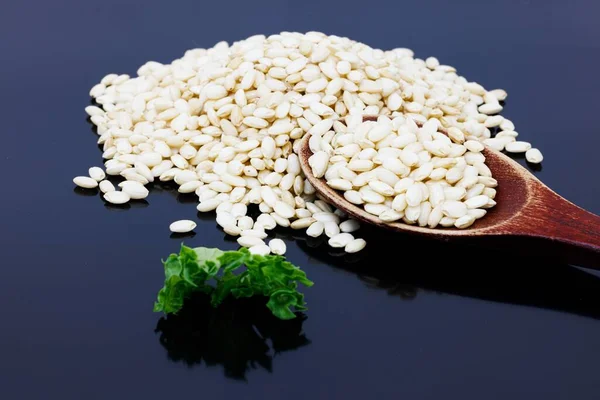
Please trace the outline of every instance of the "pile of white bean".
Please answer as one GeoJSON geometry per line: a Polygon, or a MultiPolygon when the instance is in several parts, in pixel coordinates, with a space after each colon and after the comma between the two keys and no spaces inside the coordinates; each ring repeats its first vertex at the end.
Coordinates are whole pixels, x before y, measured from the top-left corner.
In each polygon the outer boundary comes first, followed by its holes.
{"type": "Polygon", "coordinates": [[[485,158],[481,151],[485,148],[479,141],[471,140],[465,141],[465,136],[457,127],[450,127],[446,133],[439,132],[439,120],[430,118],[420,129],[410,117],[397,116],[393,120],[386,116],[380,116],[377,121],[363,121],[362,117],[353,115],[346,118],[346,124],[336,124],[336,129],[322,136],[310,136],[309,145],[313,154],[308,161],[316,178],[324,177],[328,185],[334,189],[343,191],[346,201],[360,206],[367,212],[377,216],[381,221],[390,222],[401,220],[405,223],[434,228],[438,226],[465,229],[487,213],[485,209],[494,207],[497,182],[492,176],[490,169],[484,164],[485,158]]]}
{"type": "MultiPolygon", "coordinates": [[[[204,212],[216,210],[218,224],[230,235],[240,235],[239,242],[256,254],[285,253],[285,245],[278,242],[265,244],[266,231],[279,226],[303,229],[311,236],[328,235],[330,245],[352,252],[361,250],[366,242],[351,236],[358,224],[316,197],[313,188],[302,174],[296,152],[305,132],[324,137],[346,116],[377,115],[409,118],[422,124],[435,118],[443,128],[453,127],[464,133],[468,140],[483,142],[495,148],[527,153],[529,162],[541,162],[541,154],[527,143],[517,142],[513,122],[495,114],[503,110],[500,102],[507,97],[504,90],[486,91],[482,86],[457,75],[454,67],[439,64],[436,58],[416,59],[410,49],[378,50],[350,39],[313,32],[307,34],[285,32],[267,37],[258,35],[230,45],[222,42],[209,49],[192,49],[170,64],[148,62],[137,70],[137,77],[109,74],[89,91],[99,106],[87,106],[86,110],[99,135],[98,143],[103,145],[106,175],[119,175],[125,179],[118,192],[97,166],[90,170],[90,176],[74,178],[75,184],[87,188],[100,187],[106,201],[119,204],[148,196],[147,184],[155,180],[176,182],[181,193],[195,193],[199,199],[198,211],[204,212]],[[262,214],[255,220],[246,215],[249,204],[257,204],[262,214]],[[499,127],[502,131],[492,139],[490,128],[499,127]]],[[[184,221],[174,226],[179,232],[195,228],[193,221],[184,221]]]]}

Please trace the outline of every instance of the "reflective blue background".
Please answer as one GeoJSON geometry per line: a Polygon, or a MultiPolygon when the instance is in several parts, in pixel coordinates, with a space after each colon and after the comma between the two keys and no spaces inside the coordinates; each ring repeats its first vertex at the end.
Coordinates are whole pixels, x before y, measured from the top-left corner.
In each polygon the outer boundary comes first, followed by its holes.
{"type": "Polygon", "coordinates": [[[600,43],[599,1],[516,1],[439,0],[362,2],[356,1],[174,1],[140,0],[64,1],[26,0],[2,2],[0,17],[0,252],[2,259],[0,286],[0,396],[4,399],[146,399],[185,398],[302,399],[397,398],[424,399],[597,399],[600,395],[597,360],[600,349],[600,280],[594,274],[540,259],[516,258],[511,252],[461,248],[365,231],[370,250],[360,260],[329,255],[327,249],[301,239],[287,242],[290,261],[302,266],[317,284],[306,292],[310,310],[303,324],[281,326],[260,313],[261,307],[236,303],[212,313],[200,298],[185,320],[162,321],[150,308],[164,276],[159,260],[175,250],[183,239],[187,244],[235,248],[235,242],[224,241],[211,216],[201,218],[194,238],[170,238],[167,227],[171,220],[196,216],[194,198],[178,197],[171,186],[155,187],[147,203],[138,203],[125,210],[106,207],[100,197],[74,190],[71,178],[102,162],[83,109],[89,103],[88,89],[109,72],[133,74],[145,60],[170,61],[191,47],[209,47],[220,40],[235,41],[257,33],[316,30],[350,37],[380,48],[410,47],[422,58],[432,55],[488,88],[501,87],[510,93],[504,115],[513,120],[522,136],[543,150],[546,160],[536,175],[556,191],[585,208],[600,214],[600,186],[597,176],[600,43]]]}

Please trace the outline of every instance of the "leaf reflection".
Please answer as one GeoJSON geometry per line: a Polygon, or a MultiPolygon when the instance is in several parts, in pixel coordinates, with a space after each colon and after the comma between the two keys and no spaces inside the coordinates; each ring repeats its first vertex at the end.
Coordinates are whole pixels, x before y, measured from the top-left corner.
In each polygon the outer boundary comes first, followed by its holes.
{"type": "Polygon", "coordinates": [[[245,381],[249,370],[261,368],[271,372],[274,358],[280,353],[297,349],[311,343],[302,330],[302,324],[306,318],[305,314],[297,313],[297,318],[285,321],[277,319],[265,306],[265,298],[229,299],[217,308],[211,307],[209,297],[201,293],[190,298],[178,315],[170,315],[159,320],[155,332],[160,334],[159,341],[167,351],[168,358],[175,362],[181,362],[191,367],[203,364],[207,366],[222,365],[226,377],[245,381]]]}

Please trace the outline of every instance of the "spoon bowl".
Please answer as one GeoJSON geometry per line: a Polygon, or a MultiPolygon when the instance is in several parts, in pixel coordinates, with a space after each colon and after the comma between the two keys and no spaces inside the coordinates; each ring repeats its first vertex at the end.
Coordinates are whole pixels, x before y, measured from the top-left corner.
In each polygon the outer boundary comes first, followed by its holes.
{"type": "MultiPolygon", "coordinates": [[[[600,217],[586,211],[558,195],[536,178],[523,167],[506,155],[487,147],[482,152],[494,178],[498,181],[496,204],[485,216],[466,229],[448,228],[429,228],[397,222],[388,223],[367,212],[362,208],[347,201],[341,192],[328,186],[325,180],[314,176],[307,160],[313,155],[309,145],[310,134],[306,134],[302,141],[299,153],[301,167],[307,179],[325,200],[358,220],[387,229],[444,240],[464,240],[496,243],[504,247],[515,243],[536,248],[546,254],[550,251],[566,261],[589,267],[600,268],[600,217]]],[[[365,116],[364,120],[376,120],[377,116],[365,116]]]]}

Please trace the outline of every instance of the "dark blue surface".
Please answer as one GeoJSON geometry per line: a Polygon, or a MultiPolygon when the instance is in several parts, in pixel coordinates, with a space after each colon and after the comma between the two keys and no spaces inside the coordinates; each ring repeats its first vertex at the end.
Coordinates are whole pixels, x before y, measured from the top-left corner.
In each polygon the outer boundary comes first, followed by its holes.
{"type": "MultiPolygon", "coordinates": [[[[73,190],[72,178],[102,161],[83,109],[89,103],[88,90],[108,72],[132,73],[147,60],[167,62],[193,47],[209,47],[221,40],[235,41],[257,33],[316,30],[350,37],[380,48],[411,47],[421,59],[433,55],[488,88],[501,87],[510,93],[504,115],[514,121],[519,132],[543,151],[546,159],[536,175],[559,193],[594,213],[600,213],[600,185],[597,176],[600,43],[599,1],[465,1],[262,1],[230,2],[134,0],[70,1],[3,1],[0,14],[0,179],[1,274],[0,299],[3,309],[0,333],[0,397],[10,400],[31,399],[361,399],[599,399],[598,358],[600,351],[600,278],[585,271],[540,260],[513,258],[509,248],[502,252],[434,244],[403,236],[380,237],[368,232],[370,255],[379,254],[387,261],[379,263],[329,256],[326,249],[309,247],[303,239],[287,242],[290,261],[302,266],[317,284],[306,293],[309,309],[300,334],[236,303],[208,323],[202,303],[198,307],[198,319],[165,325],[162,346],[152,303],[164,277],[159,260],[178,248],[181,238],[169,238],[168,224],[175,219],[194,217],[196,204],[166,188],[155,188],[147,202],[124,210],[107,208],[98,196],[90,197],[73,190]],[[262,342],[250,327],[259,319],[263,336],[272,338],[262,342]],[[458,252],[468,252],[471,258],[462,262],[458,252]],[[451,267],[448,259],[458,260],[462,265],[451,267]]],[[[209,215],[200,221],[196,237],[185,239],[188,244],[232,248],[209,215]]]]}

